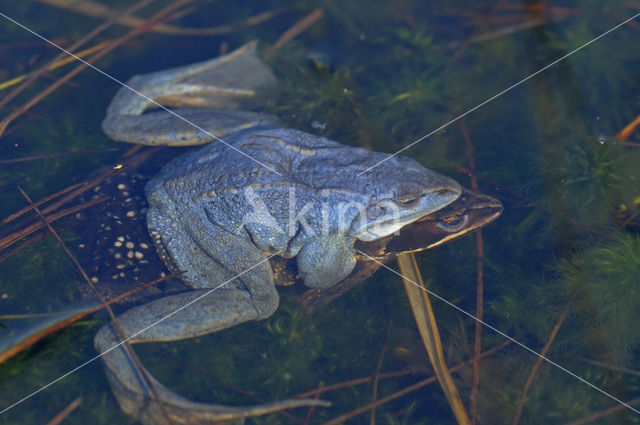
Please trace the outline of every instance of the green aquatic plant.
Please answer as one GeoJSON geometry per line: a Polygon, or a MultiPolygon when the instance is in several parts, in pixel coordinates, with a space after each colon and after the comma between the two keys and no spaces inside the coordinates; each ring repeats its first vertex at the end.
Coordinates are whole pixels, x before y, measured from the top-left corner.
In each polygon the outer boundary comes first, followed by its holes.
{"type": "MultiPolygon", "coordinates": [[[[305,60],[305,55],[315,50],[297,47],[277,53],[271,61],[281,81],[282,91],[278,101],[272,105],[272,112],[287,119],[290,125],[346,143],[363,146],[372,149],[393,151],[422,136],[425,130],[435,128],[445,120],[444,111],[455,85],[446,85],[440,75],[443,67],[441,47],[434,43],[425,26],[410,32],[399,22],[395,25],[381,25],[374,28],[375,19],[368,21],[358,14],[358,35],[334,46],[326,65],[318,69],[310,54],[305,60]],[[387,60],[378,62],[369,60],[384,49],[387,60]],[[401,68],[396,63],[404,63],[401,68]]],[[[439,168],[442,157],[440,150],[423,145],[432,167],[439,168]]]]}
{"type": "MultiPolygon", "coordinates": [[[[51,235],[40,241],[38,245],[31,245],[18,254],[0,263],[0,294],[7,293],[7,300],[1,300],[5,307],[2,312],[16,312],[20,313],[64,310],[69,303],[77,294],[77,286],[80,280],[71,262],[56,240],[51,235]],[[41,283],[55,281],[55,290],[41,283]]],[[[61,231],[61,237],[69,244],[78,237],[71,232],[61,231]]]]}
{"type": "Polygon", "coordinates": [[[570,290],[577,295],[573,306],[578,312],[591,317],[592,325],[602,329],[604,334],[600,335],[599,342],[606,345],[594,348],[602,355],[620,365],[629,364],[633,355],[640,349],[640,335],[634,325],[640,321],[640,236],[631,234],[617,234],[612,240],[589,247],[562,261],[560,267],[565,283],[570,290]]]}
{"type": "MultiPolygon", "coordinates": [[[[0,402],[5,408],[26,394],[27,389],[34,391],[59,376],[61,370],[68,371],[95,355],[86,349],[86,341],[91,339],[101,324],[94,321],[80,321],[43,340],[0,365],[0,375],[2,379],[3,390],[0,394],[0,402]]],[[[85,368],[71,375],[55,385],[67,385],[75,390],[44,392],[24,403],[28,408],[11,410],[2,415],[2,423],[7,425],[31,423],[37,423],[43,418],[51,419],[76,397],[83,397],[81,408],[76,411],[73,416],[77,423],[85,422],[92,423],[124,423],[128,418],[118,409],[106,408],[106,401],[111,406],[112,401],[106,397],[108,386],[99,362],[94,362],[85,368]],[[95,412],[101,412],[96,420],[95,412]],[[102,395],[99,397],[92,396],[97,393],[102,395]]]]}
{"type": "Polygon", "coordinates": [[[290,125],[334,139],[338,138],[345,143],[358,144],[356,127],[367,126],[362,121],[362,115],[359,109],[362,102],[362,95],[352,78],[351,71],[347,68],[340,68],[327,73],[317,71],[297,58],[297,62],[283,80],[281,98],[287,101],[278,102],[274,109],[274,113],[289,120],[290,125]]]}
{"type": "Polygon", "coordinates": [[[549,208],[558,212],[558,225],[562,225],[562,221],[574,220],[585,226],[593,226],[601,228],[615,224],[614,212],[623,204],[630,205],[640,193],[637,183],[638,175],[637,155],[609,142],[584,139],[582,140],[567,140],[555,149],[555,155],[549,154],[549,165],[546,172],[549,189],[549,208]]]}

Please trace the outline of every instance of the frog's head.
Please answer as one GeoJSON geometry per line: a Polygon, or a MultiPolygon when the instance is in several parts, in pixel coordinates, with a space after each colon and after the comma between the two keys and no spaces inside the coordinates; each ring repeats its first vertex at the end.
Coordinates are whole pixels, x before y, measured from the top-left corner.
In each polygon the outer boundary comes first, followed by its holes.
{"type": "MultiPolygon", "coordinates": [[[[374,167],[355,177],[356,184],[361,185],[371,197],[365,214],[361,214],[354,222],[350,232],[352,236],[361,241],[373,241],[391,234],[420,218],[439,210],[456,200],[461,195],[461,188],[457,182],[447,177],[421,166],[418,162],[406,157],[398,155],[390,158],[374,167]]],[[[374,158],[378,161],[389,157],[386,155],[380,154],[380,158],[374,158]]]]}
{"type": "Polygon", "coordinates": [[[328,220],[331,224],[338,223],[339,231],[361,241],[373,241],[394,233],[406,225],[443,208],[457,199],[463,191],[456,181],[426,168],[416,161],[405,156],[376,152],[361,148],[347,147],[323,138],[318,138],[311,149],[301,149],[309,135],[288,130],[287,135],[290,139],[297,134],[292,156],[298,156],[287,171],[293,180],[315,189],[315,193],[321,195],[322,200],[335,207],[336,217],[328,220]]]}

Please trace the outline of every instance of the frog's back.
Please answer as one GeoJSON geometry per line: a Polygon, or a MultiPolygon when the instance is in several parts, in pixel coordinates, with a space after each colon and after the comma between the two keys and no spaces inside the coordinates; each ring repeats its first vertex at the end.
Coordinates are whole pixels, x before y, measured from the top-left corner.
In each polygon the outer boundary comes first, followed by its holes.
{"type": "Polygon", "coordinates": [[[240,132],[225,138],[226,144],[221,142],[212,143],[183,155],[166,165],[159,174],[147,185],[147,195],[152,199],[160,191],[177,202],[187,202],[198,199],[208,193],[212,195],[241,191],[245,188],[269,185],[282,186],[302,183],[297,180],[298,170],[308,158],[323,152],[346,147],[339,143],[291,129],[254,129],[240,132]]]}

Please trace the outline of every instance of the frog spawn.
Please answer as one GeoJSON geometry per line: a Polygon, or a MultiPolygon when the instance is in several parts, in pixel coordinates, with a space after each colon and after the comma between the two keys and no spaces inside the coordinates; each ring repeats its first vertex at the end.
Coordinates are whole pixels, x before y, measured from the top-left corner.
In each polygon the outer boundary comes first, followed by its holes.
{"type": "MultiPolygon", "coordinates": [[[[147,203],[144,194],[144,187],[149,179],[141,174],[137,173],[130,174],[125,171],[95,187],[81,202],[106,196],[110,199],[76,214],[74,226],[81,235],[82,242],[77,245],[78,257],[94,285],[107,297],[113,297],[132,289],[136,286],[166,275],[166,269],[155,253],[154,245],[148,233],[146,226],[147,203]]],[[[148,288],[139,296],[128,297],[129,301],[158,293],[158,288],[148,288]]],[[[79,288],[83,296],[94,297],[92,291],[84,285],[79,288]]]]}

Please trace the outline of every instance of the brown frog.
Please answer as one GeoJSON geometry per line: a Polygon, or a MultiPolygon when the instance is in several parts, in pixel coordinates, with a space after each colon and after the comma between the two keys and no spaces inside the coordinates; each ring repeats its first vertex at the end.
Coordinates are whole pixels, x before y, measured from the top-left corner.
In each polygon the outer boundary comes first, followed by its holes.
{"type": "MultiPolygon", "coordinates": [[[[105,133],[116,140],[143,144],[186,145],[207,144],[173,160],[145,187],[149,206],[146,224],[162,259],[193,290],[162,298],[134,308],[118,317],[121,335],[112,324],[104,326],[95,337],[95,345],[102,357],[110,384],[123,410],[146,424],[165,424],[167,417],[176,423],[202,424],[223,421],[244,422],[244,418],[300,405],[324,403],[316,400],[285,400],[257,406],[235,407],[190,402],[151,378],[154,394],[125,347],[118,344],[123,337],[131,343],[178,340],[212,333],[251,320],[268,318],[277,308],[279,299],[270,260],[295,261],[298,278],[313,290],[329,289],[352,274],[360,256],[353,244],[387,246],[400,229],[438,213],[459,199],[463,191],[455,181],[425,168],[412,159],[346,146],[322,137],[280,127],[277,118],[262,113],[239,110],[259,105],[276,88],[275,76],[258,55],[252,42],[227,55],[202,63],[132,78],[127,84],[135,90],[122,87],[110,105],[103,126],[105,133]],[[172,111],[166,110],[144,113],[157,102],[178,108],[172,111]]],[[[431,228],[452,235],[472,227],[466,221],[430,221],[431,228]]],[[[391,256],[395,247],[386,252],[382,256],[391,256]]],[[[440,234],[433,239],[447,239],[440,234]]]]}

